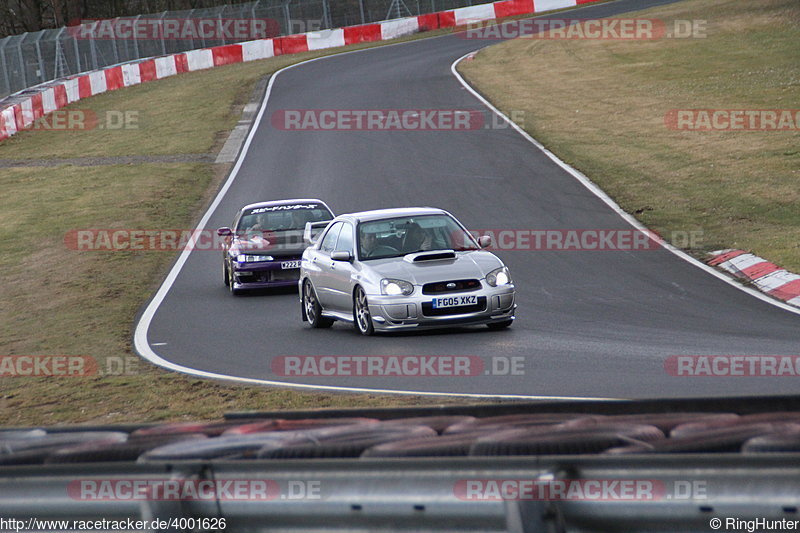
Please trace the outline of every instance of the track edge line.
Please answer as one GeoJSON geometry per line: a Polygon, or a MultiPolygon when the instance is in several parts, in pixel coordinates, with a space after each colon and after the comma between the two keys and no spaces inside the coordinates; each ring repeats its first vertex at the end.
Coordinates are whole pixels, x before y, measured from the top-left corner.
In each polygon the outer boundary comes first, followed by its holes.
{"type": "MultiPolygon", "coordinates": [[[[472,51],[462,56],[451,64],[451,72],[460,84],[492,112],[505,121],[523,137],[541,151],[556,164],[575,178],[591,192],[605,203],[621,217],[635,228],[644,231],[650,231],[637,219],[625,211],[595,183],[583,173],[566,163],[529,134],[496,107],[470,85],[457,70],[457,66],[462,60],[474,55],[477,51],[472,51]]],[[[800,309],[774,299],[759,291],[742,285],[735,280],[691,256],[662,239],[658,242],[662,247],[684,260],[738,289],[765,302],[800,316],[800,309]]]]}

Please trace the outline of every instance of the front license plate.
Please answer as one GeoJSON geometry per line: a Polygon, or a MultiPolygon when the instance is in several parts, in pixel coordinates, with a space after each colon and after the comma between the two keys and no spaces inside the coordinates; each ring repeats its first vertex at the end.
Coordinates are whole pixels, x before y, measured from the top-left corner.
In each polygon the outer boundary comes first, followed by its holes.
{"type": "Polygon", "coordinates": [[[476,305],[477,303],[477,296],[473,295],[468,296],[458,296],[437,298],[432,301],[432,306],[437,309],[442,308],[463,306],[476,305]]]}
{"type": "Polygon", "coordinates": [[[284,269],[299,269],[301,261],[297,260],[298,261],[285,261],[281,262],[281,268],[284,269]]]}

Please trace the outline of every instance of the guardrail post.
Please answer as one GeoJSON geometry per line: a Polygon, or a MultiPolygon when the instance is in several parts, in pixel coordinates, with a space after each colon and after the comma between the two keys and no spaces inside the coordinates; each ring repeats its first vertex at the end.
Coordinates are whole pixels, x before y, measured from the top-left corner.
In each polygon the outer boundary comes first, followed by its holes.
{"type": "MultiPolygon", "coordinates": [[[[134,50],[135,58],[140,59],[141,57],[138,42],[138,32],[134,30],[133,34],[134,50]]],[[[133,23],[133,27],[137,29],[139,20],[141,17],[141,15],[137,15],[133,23]]]]}
{"type": "Polygon", "coordinates": [[[76,64],[77,68],[76,72],[82,72],[81,62],[80,57],[80,52],[78,44],[78,40],[77,37],[73,36],[73,44],[74,52],[76,60],[76,64]]]}
{"type": "Polygon", "coordinates": [[[322,0],[323,15],[323,19],[325,27],[324,29],[331,29],[332,23],[330,17],[330,9],[329,5],[328,0],[322,0]]]}
{"type": "Polygon", "coordinates": [[[224,34],[222,26],[222,16],[224,12],[224,5],[220,10],[217,15],[217,26],[222,45],[223,45],[227,44],[224,37],[224,34]]]}
{"type": "Polygon", "coordinates": [[[288,1],[283,4],[285,24],[286,29],[284,34],[289,35],[292,30],[290,9],[289,7],[290,1],[288,1]]]}
{"type": "Polygon", "coordinates": [[[37,55],[37,59],[39,67],[38,72],[39,82],[44,82],[46,77],[43,58],[42,58],[40,42],[44,32],[36,32],[39,33],[34,43],[37,55]]]}
{"type": "Polygon", "coordinates": [[[29,86],[27,79],[27,70],[24,58],[22,51],[22,45],[28,32],[24,32],[21,37],[17,49],[19,60],[20,70],[22,75],[23,81],[22,87],[25,88],[29,86]]]}
{"type": "MultiPolygon", "coordinates": [[[[62,27],[58,32],[54,40],[54,51],[53,70],[53,74],[52,79],[56,79],[59,77],[58,72],[60,63],[59,60],[59,56],[63,57],[63,53],[61,40],[61,36],[65,28],[62,27]]],[[[62,71],[62,77],[64,74],[62,71]]]]}
{"type": "MultiPolygon", "coordinates": [[[[251,18],[250,27],[251,31],[255,24],[255,21],[257,17],[256,13],[257,9],[260,5],[260,0],[258,0],[252,4],[251,13],[251,18]]],[[[253,37],[253,35],[250,35],[251,40],[253,37]]],[[[269,36],[265,34],[264,37],[265,37],[269,36]]],[[[268,33],[269,29],[267,29],[268,33]]]]}
{"type": "Polygon", "coordinates": [[[164,35],[164,18],[168,11],[164,11],[159,18],[160,23],[159,26],[161,46],[162,51],[162,55],[166,55],[166,49],[164,35]]]}
{"type": "MultiPolygon", "coordinates": [[[[118,32],[114,31],[111,38],[112,42],[112,48],[114,60],[114,64],[120,63],[117,41],[117,33],[118,32]]],[[[117,16],[112,23],[116,29],[119,18],[117,16]]]]}
{"type": "Polygon", "coordinates": [[[97,56],[97,52],[96,48],[95,43],[97,32],[97,26],[99,25],[99,21],[93,22],[92,32],[92,36],[89,41],[90,47],[90,55],[92,62],[92,69],[94,70],[98,69],[97,56]]]}
{"type": "MultiPolygon", "coordinates": [[[[195,28],[198,26],[193,16],[195,9],[191,9],[188,14],[187,19],[187,21],[191,21],[195,28]]],[[[189,36],[190,43],[188,49],[188,50],[192,50],[195,48],[194,45],[194,39],[191,32],[189,32],[190,38],[189,36]]]]}
{"type": "Polygon", "coordinates": [[[0,66],[2,69],[2,78],[4,82],[4,89],[2,93],[0,93],[0,97],[3,97],[11,93],[10,77],[10,73],[7,67],[7,63],[5,57],[5,53],[4,49],[7,43],[10,39],[10,37],[5,37],[7,38],[0,39],[0,66]]]}

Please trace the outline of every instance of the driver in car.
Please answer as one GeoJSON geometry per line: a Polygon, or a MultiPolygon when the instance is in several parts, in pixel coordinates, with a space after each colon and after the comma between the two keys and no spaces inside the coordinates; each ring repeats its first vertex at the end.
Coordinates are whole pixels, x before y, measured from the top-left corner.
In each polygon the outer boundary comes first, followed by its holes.
{"type": "Polygon", "coordinates": [[[403,243],[403,251],[406,253],[412,253],[420,251],[427,251],[431,249],[432,243],[432,236],[417,223],[412,222],[407,227],[403,243]]]}
{"type": "Polygon", "coordinates": [[[361,251],[364,257],[370,257],[374,253],[377,246],[377,238],[376,233],[366,232],[362,232],[360,241],[361,243],[361,251]]]}
{"type": "Polygon", "coordinates": [[[252,233],[262,231],[266,228],[264,226],[266,222],[264,214],[257,214],[256,217],[256,223],[248,228],[247,232],[252,233]]]}

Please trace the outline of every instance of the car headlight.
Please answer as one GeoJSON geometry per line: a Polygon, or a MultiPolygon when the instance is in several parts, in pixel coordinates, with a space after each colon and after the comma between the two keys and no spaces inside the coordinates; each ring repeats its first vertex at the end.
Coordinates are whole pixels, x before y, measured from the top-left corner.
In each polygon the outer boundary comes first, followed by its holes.
{"type": "Polygon", "coordinates": [[[241,254],[237,254],[237,262],[241,263],[254,262],[272,261],[274,257],[267,255],[261,255],[241,254]]]}
{"type": "Polygon", "coordinates": [[[507,267],[503,266],[490,272],[486,277],[486,281],[490,286],[494,287],[506,285],[511,283],[510,273],[507,267]]]}
{"type": "Polygon", "coordinates": [[[381,279],[381,291],[383,295],[396,296],[402,295],[407,296],[413,294],[414,288],[412,284],[406,281],[395,279],[381,279]]]}

